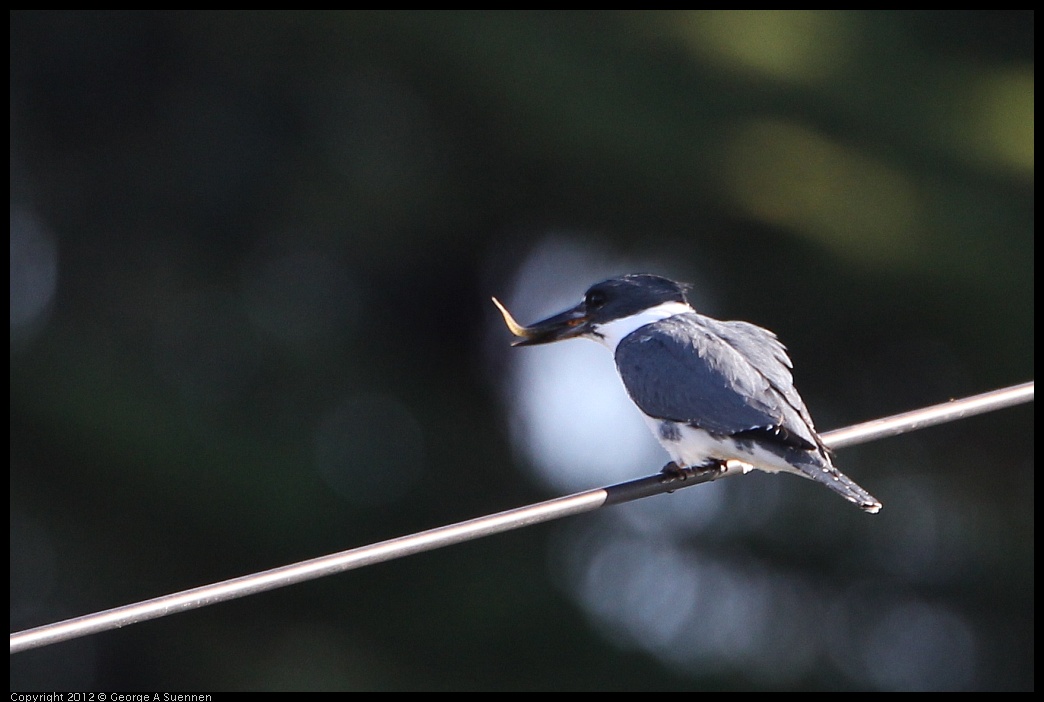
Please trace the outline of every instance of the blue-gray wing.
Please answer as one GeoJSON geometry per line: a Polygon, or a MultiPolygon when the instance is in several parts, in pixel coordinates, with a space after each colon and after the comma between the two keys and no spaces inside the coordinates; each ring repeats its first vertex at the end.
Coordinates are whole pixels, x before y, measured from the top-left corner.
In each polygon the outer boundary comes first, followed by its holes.
{"type": "Polygon", "coordinates": [[[641,410],[651,416],[690,424],[720,435],[761,435],[794,447],[813,449],[822,446],[803,402],[793,386],[790,360],[784,347],[771,332],[745,322],[724,322],[693,314],[682,314],[640,328],[622,340],[616,350],[616,362],[628,393],[641,410]]]}

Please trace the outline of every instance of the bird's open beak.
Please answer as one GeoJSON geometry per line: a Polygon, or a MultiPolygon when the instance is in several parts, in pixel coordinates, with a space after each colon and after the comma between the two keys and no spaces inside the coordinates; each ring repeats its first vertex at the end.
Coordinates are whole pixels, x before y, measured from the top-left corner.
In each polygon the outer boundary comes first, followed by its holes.
{"type": "Polygon", "coordinates": [[[523,326],[517,323],[508,311],[497,299],[493,298],[494,303],[500,311],[509,330],[519,339],[512,344],[513,346],[536,345],[572,338],[580,335],[588,331],[588,318],[585,305],[582,303],[573,308],[538,322],[530,326],[523,326]]]}

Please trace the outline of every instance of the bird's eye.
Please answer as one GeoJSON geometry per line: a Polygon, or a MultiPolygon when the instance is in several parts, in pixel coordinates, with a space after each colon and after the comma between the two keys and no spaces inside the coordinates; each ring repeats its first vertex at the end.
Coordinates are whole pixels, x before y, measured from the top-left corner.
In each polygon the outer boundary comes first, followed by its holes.
{"type": "Polygon", "coordinates": [[[588,292],[585,299],[585,306],[590,309],[595,309],[600,307],[606,303],[606,294],[600,290],[593,290],[588,292]]]}

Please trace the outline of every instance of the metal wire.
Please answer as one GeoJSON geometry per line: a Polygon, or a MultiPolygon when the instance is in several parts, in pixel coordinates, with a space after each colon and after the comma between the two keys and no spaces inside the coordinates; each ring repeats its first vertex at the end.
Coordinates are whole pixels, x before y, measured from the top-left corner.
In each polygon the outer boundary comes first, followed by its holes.
{"type": "Polygon", "coordinates": [[[916,410],[831,431],[821,435],[827,446],[835,450],[844,447],[904,433],[1031,401],[1034,395],[1034,382],[1026,383],[916,410]]]}
{"type": "MultiPolygon", "coordinates": [[[[691,486],[740,472],[713,470],[699,472],[685,480],[677,480],[658,474],[611,486],[578,493],[321,557],[63,621],[10,634],[11,654],[60,642],[290,585],[563,517],[595,510],[605,505],[616,504],[691,486]]],[[[882,438],[1031,401],[1035,384],[1031,382],[856,425],[825,433],[821,436],[828,446],[835,449],[882,438]]]]}

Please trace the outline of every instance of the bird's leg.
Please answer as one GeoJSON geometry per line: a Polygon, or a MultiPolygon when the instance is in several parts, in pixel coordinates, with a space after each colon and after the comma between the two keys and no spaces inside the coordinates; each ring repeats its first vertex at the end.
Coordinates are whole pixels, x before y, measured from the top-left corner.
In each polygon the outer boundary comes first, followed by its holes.
{"type": "Polygon", "coordinates": [[[696,466],[688,466],[684,467],[680,466],[674,461],[667,463],[661,470],[664,482],[685,481],[697,475],[704,474],[709,472],[718,473],[724,473],[727,468],[727,462],[723,460],[714,459],[710,459],[703,464],[696,466]]]}
{"type": "Polygon", "coordinates": [[[666,464],[661,470],[661,474],[665,475],[665,481],[686,480],[689,475],[687,469],[680,466],[675,462],[671,461],[666,464]]]}

